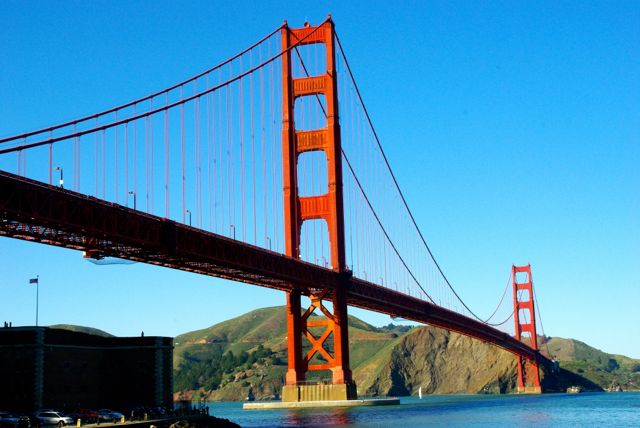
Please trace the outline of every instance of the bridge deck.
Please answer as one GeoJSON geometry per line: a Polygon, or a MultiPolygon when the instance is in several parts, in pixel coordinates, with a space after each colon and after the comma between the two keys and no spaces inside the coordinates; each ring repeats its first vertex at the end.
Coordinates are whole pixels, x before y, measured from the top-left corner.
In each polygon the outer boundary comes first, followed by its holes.
{"type": "Polygon", "coordinates": [[[94,254],[121,258],[219,277],[285,291],[298,287],[305,296],[318,289],[347,287],[348,305],[426,323],[492,343],[515,354],[547,365],[551,362],[538,352],[507,334],[468,317],[402,293],[312,264],[290,258],[281,254],[119,205],[5,172],[0,171],[0,235],[85,251],[94,254]]]}

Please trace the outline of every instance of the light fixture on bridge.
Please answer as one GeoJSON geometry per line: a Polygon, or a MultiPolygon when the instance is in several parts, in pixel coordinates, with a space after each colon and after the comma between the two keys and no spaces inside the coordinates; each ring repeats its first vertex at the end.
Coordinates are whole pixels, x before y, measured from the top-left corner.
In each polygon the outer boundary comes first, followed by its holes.
{"type": "Polygon", "coordinates": [[[60,175],[59,184],[61,188],[64,188],[63,172],[63,168],[59,166],[58,166],[53,169],[60,172],[60,175]]]}
{"type": "Polygon", "coordinates": [[[133,196],[133,209],[136,210],[136,192],[134,191],[129,191],[128,194],[133,196]]]}
{"type": "Polygon", "coordinates": [[[188,215],[189,222],[188,220],[188,225],[191,226],[192,224],[192,212],[188,209],[186,209],[184,213],[188,215]]]}

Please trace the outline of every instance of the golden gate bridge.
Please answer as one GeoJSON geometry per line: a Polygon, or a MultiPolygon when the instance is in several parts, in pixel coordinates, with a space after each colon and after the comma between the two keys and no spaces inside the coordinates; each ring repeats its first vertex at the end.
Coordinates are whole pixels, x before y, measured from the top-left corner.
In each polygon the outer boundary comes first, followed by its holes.
{"type": "Polygon", "coordinates": [[[240,53],[201,73],[165,89],[127,103],[57,125],[0,139],[0,235],[79,250],[92,259],[115,257],[239,281],[286,292],[289,361],[283,400],[299,401],[303,390],[317,387],[310,381],[312,372],[331,373],[330,397],[351,400],[357,396],[349,365],[347,306],[354,306],[437,326],[500,346],[517,356],[519,392],[541,392],[539,366],[550,366],[550,361],[538,351],[533,287],[530,266],[513,266],[509,283],[494,313],[486,320],[476,315],[453,287],[434,258],[400,188],[377,135],[331,18],[318,25],[292,29],[285,23],[240,53]],[[503,299],[509,287],[513,292],[513,302],[503,299]]]}

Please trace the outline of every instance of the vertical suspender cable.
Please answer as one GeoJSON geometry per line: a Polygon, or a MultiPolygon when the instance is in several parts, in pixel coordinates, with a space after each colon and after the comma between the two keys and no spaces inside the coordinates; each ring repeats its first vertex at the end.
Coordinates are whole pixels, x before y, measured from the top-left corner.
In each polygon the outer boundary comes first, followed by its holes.
{"type": "Polygon", "coordinates": [[[149,193],[149,187],[150,183],[149,176],[149,116],[146,116],[144,123],[145,147],[145,210],[148,214],[150,212],[149,199],[150,194],[149,193]]]}
{"type": "MultiPolygon", "coordinates": [[[[227,191],[229,215],[229,236],[232,237],[231,227],[235,224],[235,218],[232,201],[232,194],[234,186],[232,163],[233,148],[231,138],[232,116],[232,104],[233,106],[231,90],[232,86],[228,85],[227,101],[227,127],[226,131],[227,137],[227,180],[228,186],[227,191]]],[[[229,75],[232,76],[232,71],[230,67],[229,75]]]]}
{"type": "MultiPolygon", "coordinates": [[[[194,188],[195,199],[194,203],[195,207],[195,211],[192,215],[196,217],[196,223],[199,223],[198,220],[201,211],[200,202],[200,158],[200,97],[194,99],[194,118],[193,122],[194,130],[194,175],[195,179],[194,188]]],[[[197,80],[194,80],[194,95],[197,95],[197,80]]]]}
{"type": "MultiPolygon", "coordinates": [[[[149,176],[150,198],[150,208],[148,211],[152,213],[154,212],[154,185],[155,181],[154,176],[154,129],[153,122],[154,116],[148,116],[150,128],[149,129],[149,176]]],[[[150,102],[150,110],[153,110],[153,97],[149,100],[150,102]]]]}
{"type": "MultiPolygon", "coordinates": [[[[137,172],[138,164],[137,159],[138,155],[137,144],[137,125],[135,120],[133,123],[133,169],[134,169],[133,174],[133,191],[134,201],[136,200],[138,191],[137,186],[137,172]]],[[[135,117],[137,108],[135,103],[133,107],[134,115],[135,117]]]]}
{"type": "MultiPolygon", "coordinates": [[[[186,174],[185,170],[186,166],[185,161],[185,107],[184,102],[180,104],[181,114],[181,176],[182,198],[182,223],[185,224],[186,222],[186,191],[185,187],[186,179],[185,174],[186,174]]],[[[180,88],[180,96],[181,102],[183,99],[183,93],[184,89],[182,85],[180,88]]]]}
{"type": "MultiPolygon", "coordinates": [[[[272,184],[273,204],[272,209],[274,213],[274,221],[272,222],[274,227],[273,237],[274,245],[274,249],[278,250],[278,234],[277,223],[275,215],[278,209],[276,183],[276,140],[275,97],[275,66],[272,61],[271,66],[270,84],[271,102],[272,141],[271,148],[272,184]]],[[[271,49],[269,45],[268,57],[271,57],[271,49]]]]}
{"type": "MultiPolygon", "coordinates": [[[[99,132],[95,132],[94,137],[94,162],[95,184],[95,191],[94,195],[97,199],[98,195],[99,186],[98,175],[99,171],[98,166],[98,161],[99,139],[99,132]]],[[[98,124],[98,119],[97,117],[95,121],[96,123],[96,128],[98,124]]]]}
{"type": "MultiPolygon", "coordinates": [[[[53,146],[50,142],[49,147],[49,184],[52,185],[53,179],[52,174],[53,176],[53,146]]],[[[49,131],[49,139],[53,138],[52,137],[52,131],[49,131]]]]}
{"type": "MultiPolygon", "coordinates": [[[[223,113],[225,113],[222,96],[219,96],[219,105],[217,109],[218,119],[218,134],[214,133],[214,138],[217,143],[217,157],[214,161],[214,186],[215,190],[214,201],[214,215],[216,218],[220,218],[220,229],[217,229],[218,233],[223,233],[224,217],[224,210],[221,206],[219,216],[218,213],[218,206],[224,205],[221,203],[224,199],[224,186],[222,185],[223,179],[223,147],[224,118],[223,113]],[[219,190],[220,195],[217,194],[219,190]]],[[[222,71],[218,70],[218,83],[220,83],[222,79],[222,71]]],[[[216,225],[217,228],[217,222],[213,221],[216,225]]]]}
{"type": "MultiPolygon", "coordinates": [[[[209,208],[208,212],[209,222],[209,230],[213,231],[213,211],[212,200],[213,196],[212,181],[212,119],[212,105],[213,93],[208,94],[206,99],[207,135],[207,184],[209,208]]],[[[206,88],[210,89],[209,78],[209,73],[206,76],[206,88]]]]}
{"type": "MultiPolygon", "coordinates": [[[[223,208],[226,206],[229,211],[228,221],[229,225],[231,223],[230,210],[230,203],[225,204],[225,192],[228,191],[229,176],[229,150],[228,146],[229,140],[229,116],[230,112],[229,105],[229,93],[230,87],[226,86],[224,89],[224,100],[221,100],[220,117],[221,119],[220,124],[225,127],[220,132],[220,184],[219,184],[221,193],[220,197],[221,213],[221,233],[226,234],[228,231],[225,221],[225,215],[228,211],[223,208]],[[227,172],[225,175],[225,163],[227,168],[227,172]],[[224,106],[222,103],[224,101],[224,106]]],[[[220,73],[220,80],[222,77],[222,70],[220,73]]],[[[228,200],[228,195],[226,197],[228,200]]]]}
{"type": "MultiPolygon", "coordinates": [[[[77,165],[78,161],[77,156],[77,151],[78,141],[77,136],[72,139],[72,162],[73,184],[73,189],[77,192],[77,165]]],[[[73,125],[73,133],[77,133],[77,125],[75,122],[73,125]]],[[[26,151],[25,154],[26,156],[26,151]]]]}
{"type": "MultiPolygon", "coordinates": [[[[266,140],[265,117],[264,79],[264,67],[260,67],[260,92],[261,124],[261,143],[262,165],[262,183],[261,188],[263,192],[263,220],[264,242],[265,247],[271,246],[268,243],[268,216],[267,203],[268,185],[266,177],[266,161],[267,157],[266,150],[266,140]]],[[[259,60],[262,64],[262,47],[260,47],[259,54],[259,60]]]]}
{"type": "MultiPolygon", "coordinates": [[[[257,224],[256,201],[256,176],[255,153],[255,131],[254,108],[254,89],[253,72],[250,75],[250,101],[251,133],[251,153],[252,175],[252,184],[253,206],[253,213],[252,217],[253,221],[253,241],[254,245],[257,245],[257,224]]],[[[253,65],[253,60],[252,51],[250,51],[250,69],[253,65]]]]}
{"type": "MultiPolygon", "coordinates": [[[[246,196],[245,187],[245,159],[244,154],[245,150],[244,137],[244,102],[243,89],[244,85],[242,77],[238,82],[239,86],[239,117],[240,139],[240,164],[241,186],[240,192],[241,204],[241,216],[242,238],[243,242],[246,242],[245,208],[245,200],[246,196]]],[[[240,72],[242,72],[243,66],[242,56],[239,59],[240,72]]]]}
{"type": "Polygon", "coordinates": [[[128,201],[129,195],[128,197],[129,187],[129,170],[128,172],[129,164],[129,158],[128,135],[128,122],[125,122],[124,127],[124,160],[125,190],[125,199],[127,207],[128,205],[128,201]]]}
{"type": "Polygon", "coordinates": [[[216,103],[215,92],[211,94],[211,112],[210,110],[211,118],[211,152],[212,172],[210,178],[210,190],[211,218],[211,231],[215,232],[217,223],[217,218],[216,214],[217,210],[216,204],[217,198],[216,175],[218,158],[217,160],[216,141],[216,103]]]}
{"type": "MultiPolygon", "coordinates": [[[[163,188],[164,188],[165,210],[164,216],[167,218],[169,217],[169,194],[168,190],[169,184],[169,163],[168,140],[168,109],[165,109],[163,117],[163,129],[164,151],[164,174],[165,182],[163,188]]],[[[165,106],[169,105],[168,104],[168,91],[165,95],[165,106]]]]}
{"type": "Polygon", "coordinates": [[[103,129],[102,132],[102,198],[106,200],[106,129],[103,129]]]}
{"type": "MultiPolygon", "coordinates": [[[[74,165],[75,175],[76,179],[75,177],[74,184],[76,189],[76,193],[80,191],[80,136],[76,136],[76,164],[74,165]]],[[[75,123],[74,125],[74,133],[75,131],[75,123]]]]}
{"type": "MultiPolygon", "coordinates": [[[[118,166],[119,168],[118,161],[118,128],[117,125],[114,129],[115,136],[114,137],[114,177],[115,191],[114,196],[115,194],[114,200],[117,204],[119,200],[118,196],[119,192],[118,179],[118,166]]],[[[116,109],[115,114],[115,121],[118,122],[118,112],[116,109]]]]}

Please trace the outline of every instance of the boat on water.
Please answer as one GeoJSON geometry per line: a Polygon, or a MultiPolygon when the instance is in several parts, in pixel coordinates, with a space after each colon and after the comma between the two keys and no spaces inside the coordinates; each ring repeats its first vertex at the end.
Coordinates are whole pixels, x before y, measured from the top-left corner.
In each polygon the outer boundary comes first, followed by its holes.
{"type": "Polygon", "coordinates": [[[419,398],[422,399],[422,389],[423,388],[419,387],[418,394],[419,398]]]}
{"type": "Polygon", "coordinates": [[[569,386],[571,387],[567,388],[566,393],[571,394],[575,394],[580,393],[583,391],[581,386],[569,386]]]}

